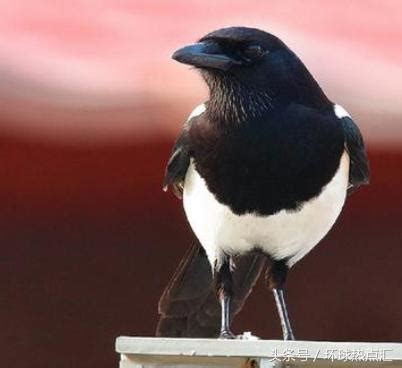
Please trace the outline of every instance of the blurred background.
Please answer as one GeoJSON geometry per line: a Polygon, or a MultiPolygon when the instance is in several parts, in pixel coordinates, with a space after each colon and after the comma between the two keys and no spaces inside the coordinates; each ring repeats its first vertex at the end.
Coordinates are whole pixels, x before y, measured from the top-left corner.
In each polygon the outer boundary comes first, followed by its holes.
{"type": "MultiPolygon", "coordinates": [[[[363,341],[402,341],[402,190],[402,47],[401,1],[395,0],[320,0],[220,1],[215,3],[202,1],[43,0],[19,2],[0,1],[0,352],[4,367],[45,367],[55,363],[57,367],[118,367],[113,340],[119,335],[153,335],[157,317],[157,300],[181,257],[193,240],[179,201],[160,190],[163,172],[175,135],[192,108],[207,98],[207,91],[197,73],[169,59],[172,51],[214,29],[232,25],[255,26],[278,35],[299,55],[333,101],[342,104],[352,115],[366,138],[372,170],[372,183],[350,198],[338,223],[322,243],[291,272],[288,283],[288,299],[296,336],[300,339],[363,341]]],[[[280,329],[272,298],[260,283],[234,325],[236,331],[250,330],[265,338],[281,338],[280,329]]]]}

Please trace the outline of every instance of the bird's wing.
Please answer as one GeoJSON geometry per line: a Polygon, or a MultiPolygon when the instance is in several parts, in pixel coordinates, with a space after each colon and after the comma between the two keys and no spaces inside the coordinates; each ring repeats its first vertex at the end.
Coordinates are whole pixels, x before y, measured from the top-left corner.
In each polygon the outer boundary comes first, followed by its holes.
{"type": "MultiPolygon", "coordinates": [[[[159,310],[160,318],[157,326],[156,335],[166,337],[215,337],[219,334],[221,312],[214,288],[212,270],[204,250],[197,242],[189,250],[179,265],[174,275],[161,296],[159,303],[159,310]]],[[[265,255],[255,252],[234,260],[236,266],[233,272],[234,296],[231,307],[231,313],[232,317],[240,311],[264,267],[265,263],[265,255]]]]}
{"type": "Polygon", "coordinates": [[[349,116],[341,117],[341,119],[345,140],[345,146],[350,158],[349,183],[348,193],[350,193],[362,185],[368,184],[369,180],[369,168],[367,156],[362,136],[358,127],[349,116]]]}
{"type": "Polygon", "coordinates": [[[205,104],[201,104],[194,109],[184,124],[183,128],[176,140],[166,167],[163,183],[163,189],[166,191],[170,185],[175,195],[180,199],[182,198],[183,188],[185,176],[190,162],[190,157],[187,145],[188,133],[190,127],[199,117],[205,110],[205,104]]]}

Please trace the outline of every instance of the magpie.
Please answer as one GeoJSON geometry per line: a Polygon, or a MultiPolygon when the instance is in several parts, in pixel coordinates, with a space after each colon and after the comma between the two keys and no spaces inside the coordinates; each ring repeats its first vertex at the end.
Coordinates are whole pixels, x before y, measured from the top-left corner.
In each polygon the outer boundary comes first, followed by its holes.
{"type": "Polygon", "coordinates": [[[230,326],[234,315],[238,313],[262,271],[266,270],[266,282],[274,296],[285,341],[294,339],[284,297],[284,286],[288,270],[311,250],[330,230],[340,213],[348,194],[369,181],[369,168],[363,140],[359,129],[345,109],[330,101],[301,60],[277,37],[261,30],[243,27],[230,27],[213,31],[194,43],[177,50],[172,57],[176,61],[193,66],[200,72],[209,89],[209,99],[194,110],[186,121],[175,143],[165,172],[164,189],[171,188],[175,195],[182,200],[187,219],[198,241],[188,252],[163,294],[159,303],[160,318],[157,329],[157,336],[209,337],[234,338],[230,326]]]}

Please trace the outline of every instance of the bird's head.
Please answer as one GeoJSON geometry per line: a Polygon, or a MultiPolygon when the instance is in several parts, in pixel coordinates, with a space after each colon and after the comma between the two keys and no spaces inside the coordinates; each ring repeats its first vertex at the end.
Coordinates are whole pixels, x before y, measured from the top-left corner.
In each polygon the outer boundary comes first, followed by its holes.
{"type": "Polygon", "coordinates": [[[265,111],[273,108],[275,104],[302,103],[315,106],[320,103],[328,101],[317,83],[297,56],[278,38],[271,34],[257,29],[244,27],[232,27],[221,29],[207,34],[196,43],[186,46],[175,51],[172,57],[176,61],[193,66],[200,70],[210,89],[212,105],[215,101],[216,109],[223,109],[227,116],[232,106],[238,106],[237,116],[250,114],[260,115],[265,111]],[[243,114],[240,112],[245,110],[247,114],[243,114]]]}

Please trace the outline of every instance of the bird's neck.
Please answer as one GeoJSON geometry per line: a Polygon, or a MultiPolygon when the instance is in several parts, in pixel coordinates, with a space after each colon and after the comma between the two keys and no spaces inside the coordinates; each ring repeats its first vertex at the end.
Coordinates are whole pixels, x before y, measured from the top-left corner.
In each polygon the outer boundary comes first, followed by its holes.
{"type": "Polygon", "coordinates": [[[273,108],[272,97],[267,93],[250,89],[233,79],[223,77],[211,79],[207,81],[210,91],[210,96],[208,106],[208,112],[213,121],[230,124],[247,122],[254,119],[259,119],[269,113],[273,108]]]}
{"type": "Polygon", "coordinates": [[[305,67],[304,65],[299,63],[295,66],[289,65],[290,73],[285,73],[281,76],[273,76],[271,81],[264,84],[264,89],[251,88],[231,76],[223,73],[215,72],[214,74],[208,73],[203,74],[209,88],[210,93],[210,97],[207,110],[212,121],[216,121],[220,124],[246,123],[251,121],[269,118],[275,108],[287,106],[291,104],[298,104],[319,110],[332,109],[332,103],[326,96],[318,84],[305,67]]]}

